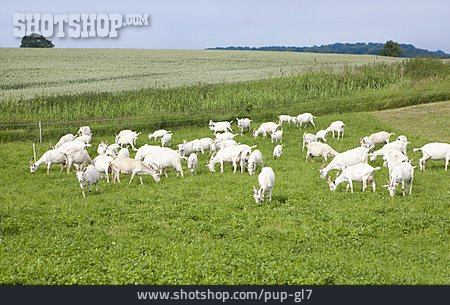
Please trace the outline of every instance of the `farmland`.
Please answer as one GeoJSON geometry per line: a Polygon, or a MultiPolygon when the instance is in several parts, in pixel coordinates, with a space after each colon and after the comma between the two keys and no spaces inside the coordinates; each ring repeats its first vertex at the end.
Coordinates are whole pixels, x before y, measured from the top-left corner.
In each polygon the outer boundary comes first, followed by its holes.
{"type": "MultiPolygon", "coordinates": [[[[12,78],[2,77],[0,122],[9,126],[0,131],[0,283],[5,284],[449,284],[449,180],[442,161],[429,161],[425,172],[416,171],[412,196],[390,198],[383,186],[386,182],[387,168],[375,173],[377,192],[361,193],[361,183],[355,183],[355,194],[346,193],[343,184],[333,194],[318,173],[323,161],[305,162],[305,153],[298,147],[304,130],[283,125],[283,157],[277,161],[272,158],[273,144],[267,139],[254,139],[249,133],[236,137],[239,142],[257,146],[263,153],[265,165],[274,168],[276,179],[273,203],[255,204],[251,191],[257,184],[257,177],[233,172],[228,164],[224,173],[210,173],[205,165],[210,155],[200,156],[198,175],[179,178],[172,171],[157,184],[149,177],[145,177],[143,187],[137,183],[108,184],[102,180],[99,193],[91,193],[83,200],[74,172],[68,175],[55,165],[48,176],[43,167],[31,175],[28,167],[32,154],[31,143],[36,140],[36,127],[25,125],[38,120],[44,120],[44,143],[36,146],[40,157],[65,132],[75,132],[86,120],[93,128],[94,136],[90,154],[96,156],[96,145],[103,140],[113,142],[115,133],[126,127],[143,131],[137,146],[150,143],[145,134],[160,126],[169,126],[174,133],[173,148],[183,140],[213,136],[206,127],[208,119],[230,119],[242,114],[255,119],[253,127],[266,120],[276,120],[276,114],[310,111],[316,115],[317,129],[307,128],[308,133],[325,128],[336,119],[346,122],[346,137],[342,140],[329,138],[329,144],[338,151],[357,147],[360,137],[382,129],[406,135],[412,143],[408,148],[408,155],[416,166],[421,154],[412,152],[412,147],[419,147],[431,140],[449,142],[449,63],[429,60],[370,64],[362,67],[361,57],[324,55],[322,64],[313,58],[295,63],[303,54],[250,53],[253,58],[245,58],[247,53],[196,53],[204,51],[173,51],[180,58],[178,64],[198,68],[197,72],[184,70],[176,78],[176,61],[161,65],[157,81],[164,86],[151,88],[144,70],[136,69],[134,77],[82,82],[84,72],[59,74],[42,72],[42,83],[33,85],[36,76],[20,80],[20,76],[47,66],[80,68],[99,80],[102,74],[121,75],[113,66],[96,69],[91,60],[104,60],[106,54],[116,53],[138,63],[149,57],[145,50],[83,50],[68,50],[81,58],[74,63],[62,50],[42,50],[59,53],[61,57],[38,56],[13,73],[19,73],[12,78]],[[195,55],[206,59],[202,66],[197,67],[195,55]],[[216,56],[228,58],[218,62],[216,56]],[[173,74],[164,76],[164,70],[173,74]]],[[[17,63],[27,50],[0,50],[17,63]]],[[[153,51],[155,63],[171,56],[171,51],[153,51]]],[[[382,166],[380,157],[373,165],[382,166]]]]}

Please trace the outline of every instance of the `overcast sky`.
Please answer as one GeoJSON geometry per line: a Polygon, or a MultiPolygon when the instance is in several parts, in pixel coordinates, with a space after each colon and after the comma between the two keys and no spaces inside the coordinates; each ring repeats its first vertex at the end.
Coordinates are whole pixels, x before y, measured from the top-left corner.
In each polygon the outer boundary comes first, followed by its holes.
{"type": "Polygon", "coordinates": [[[221,46],[261,46],[274,45],[309,46],[340,42],[384,42],[391,39],[403,43],[410,43],[420,48],[450,52],[450,0],[444,0],[308,0],[147,0],[128,0],[112,2],[111,0],[76,0],[69,3],[60,0],[2,1],[0,13],[0,47],[14,47],[20,45],[20,38],[13,37],[13,13],[49,13],[53,14],[74,13],[149,13],[151,25],[144,27],[127,27],[120,29],[118,38],[50,38],[57,47],[72,47],[81,48],[90,47],[121,48],[194,49],[221,46]]]}

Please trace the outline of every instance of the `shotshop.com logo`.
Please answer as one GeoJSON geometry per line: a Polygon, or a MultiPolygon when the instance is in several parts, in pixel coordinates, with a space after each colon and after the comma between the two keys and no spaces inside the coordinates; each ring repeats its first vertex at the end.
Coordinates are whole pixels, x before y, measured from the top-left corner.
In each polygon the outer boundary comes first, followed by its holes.
{"type": "Polygon", "coordinates": [[[35,13],[17,13],[13,15],[13,22],[14,26],[13,33],[14,37],[21,37],[35,33],[39,34],[45,37],[51,37],[55,34],[61,38],[65,37],[78,38],[109,37],[118,37],[118,29],[127,26],[149,26],[149,18],[148,14],[128,14],[124,15],[117,13],[107,14],[103,13],[61,14],[56,15],[44,13],[45,14],[35,13]]]}

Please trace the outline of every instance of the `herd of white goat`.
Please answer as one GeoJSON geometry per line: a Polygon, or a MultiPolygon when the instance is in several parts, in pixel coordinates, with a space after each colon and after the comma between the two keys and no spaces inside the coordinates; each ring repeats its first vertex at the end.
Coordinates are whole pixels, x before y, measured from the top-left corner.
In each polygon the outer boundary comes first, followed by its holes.
{"type": "MultiPolygon", "coordinates": [[[[214,138],[205,138],[186,141],[177,145],[177,150],[171,149],[172,141],[172,132],[165,130],[158,130],[148,135],[149,140],[161,140],[161,146],[145,144],[137,149],[136,143],[140,133],[130,130],[122,130],[116,135],[114,144],[100,143],[97,150],[98,156],[92,160],[86,148],[91,146],[92,132],[88,126],[81,127],[76,135],[68,134],[62,136],[54,147],[43,154],[41,158],[34,162],[30,161],[30,172],[35,172],[40,165],[46,164],[48,173],[53,164],[59,164],[69,172],[73,164],[77,171],[76,175],[83,197],[85,197],[84,187],[88,187],[90,192],[94,184],[98,192],[98,182],[103,176],[109,184],[111,173],[113,182],[120,182],[120,174],[131,174],[130,183],[137,174],[142,185],[142,175],[151,175],[157,183],[163,173],[167,177],[166,170],[173,168],[178,176],[183,176],[183,161],[187,163],[188,172],[195,175],[198,164],[198,153],[210,152],[211,156],[209,161],[206,165],[211,172],[215,172],[216,164],[220,164],[221,172],[224,172],[224,163],[231,163],[235,174],[239,165],[242,174],[246,169],[251,176],[256,173],[259,165],[261,169],[258,178],[259,188],[253,187],[253,194],[256,202],[263,202],[266,195],[270,202],[272,198],[272,192],[275,182],[275,173],[271,167],[264,167],[262,153],[254,146],[238,143],[234,138],[239,134],[233,134],[232,123],[227,121],[218,122],[210,121],[209,128],[214,134],[214,138]],[[128,146],[135,152],[135,157],[131,158],[128,146]]],[[[315,157],[322,157],[327,163],[330,156],[334,159],[319,170],[320,178],[325,179],[331,170],[337,170],[338,174],[334,182],[328,175],[328,184],[332,192],[344,181],[353,193],[353,181],[361,181],[365,192],[368,182],[372,184],[372,190],[376,190],[374,174],[380,167],[372,167],[367,160],[375,161],[378,156],[383,156],[384,166],[388,167],[389,175],[387,187],[391,196],[395,195],[397,186],[401,183],[403,196],[408,187],[407,193],[411,194],[415,168],[406,155],[406,146],[411,143],[402,135],[390,143],[392,133],[381,131],[360,139],[360,146],[343,152],[338,152],[324,142],[329,133],[338,139],[344,139],[345,124],[341,121],[334,121],[327,129],[318,131],[314,134],[304,132],[302,142],[302,152],[306,148],[306,160],[315,157]],[[378,144],[384,144],[381,148],[374,150],[378,144]]],[[[304,113],[297,116],[279,115],[279,122],[265,122],[253,130],[253,135],[256,139],[260,135],[266,138],[270,135],[272,143],[276,144],[273,151],[273,158],[281,158],[283,149],[282,139],[283,135],[282,124],[286,123],[301,127],[310,124],[315,128],[314,117],[311,113],[304,113]]],[[[420,170],[425,170],[425,163],[428,159],[437,160],[445,160],[445,170],[447,170],[450,157],[450,143],[429,143],[420,148],[415,148],[414,151],[422,151],[423,156],[419,161],[420,170]]],[[[237,119],[237,126],[241,135],[246,131],[250,132],[252,119],[237,119]]]]}

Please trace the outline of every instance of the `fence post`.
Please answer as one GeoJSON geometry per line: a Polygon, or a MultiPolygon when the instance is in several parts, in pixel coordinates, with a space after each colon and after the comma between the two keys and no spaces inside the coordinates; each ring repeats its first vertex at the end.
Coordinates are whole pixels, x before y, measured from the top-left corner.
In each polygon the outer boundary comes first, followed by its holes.
{"type": "Polygon", "coordinates": [[[36,147],[34,141],[33,144],[33,151],[34,159],[34,163],[36,163],[36,147]]]}
{"type": "Polygon", "coordinates": [[[42,144],[42,125],[40,120],[39,123],[39,143],[42,144]]]}

